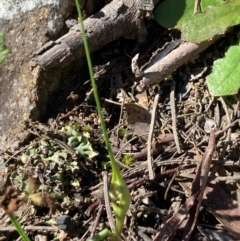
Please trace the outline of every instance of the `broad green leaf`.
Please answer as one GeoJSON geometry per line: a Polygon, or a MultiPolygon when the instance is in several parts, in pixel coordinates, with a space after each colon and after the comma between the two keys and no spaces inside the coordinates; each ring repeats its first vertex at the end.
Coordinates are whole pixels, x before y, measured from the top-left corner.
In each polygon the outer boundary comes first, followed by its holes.
{"type": "MultiPolygon", "coordinates": [[[[193,16],[195,0],[166,0],[165,1],[159,4],[154,11],[154,17],[157,22],[162,26],[166,28],[176,28],[180,29],[181,28],[184,21],[192,17],[193,16]]],[[[207,6],[211,5],[214,6],[218,4],[222,3],[222,0],[203,0],[205,1],[201,1],[202,9],[203,11],[207,6]]]]}
{"type": "Polygon", "coordinates": [[[225,33],[229,27],[240,24],[240,0],[233,1],[228,1],[213,7],[208,7],[204,12],[197,14],[193,16],[189,19],[184,22],[182,26],[182,38],[187,41],[199,43],[203,41],[211,39],[217,35],[225,33]]]}
{"type": "Polygon", "coordinates": [[[154,11],[154,17],[157,22],[162,26],[166,28],[181,28],[181,26],[184,20],[192,16],[194,8],[194,0],[165,0],[165,1],[158,5],[154,11]]]}
{"type": "Polygon", "coordinates": [[[214,64],[212,73],[207,77],[207,82],[210,93],[214,96],[220,96],[236,94],[238,91],[240,87],[240,40],[238,44],[238,45],[231,46],[226,53],[225,57],[221,59],[215,61],[214,64]]]}
{"type": "Polygon", "coordinates": [[[202,11],[207,10],[205,9],[209,6],[215,6],[224,2],[224,0],[203,0],[205,1],[202,0],[201,3],[201,5],[202,11]]]}
{"type": "Polygon", "coordinates": [[[7,56],[9,52],[10,52],[4,44],[5,38],[4,40],[4,35],[1,31],[0,33],[0,64],[2,64],[2,63],[7,56]]]}

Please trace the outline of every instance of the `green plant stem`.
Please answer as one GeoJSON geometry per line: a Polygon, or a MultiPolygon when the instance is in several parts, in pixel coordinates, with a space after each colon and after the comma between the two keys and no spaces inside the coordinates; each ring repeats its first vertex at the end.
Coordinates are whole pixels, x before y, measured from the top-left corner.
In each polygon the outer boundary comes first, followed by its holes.
{"type": "Polygon", "coordinates": [[[90,55],[89,48],[84,27],[80,5],[77,0],[75,0],[80,20],[80,23],[83,41],[89,70],[91,82],[96,103],[99,117],[104,139],[107,149],[109,157],[111,162],[112,172],[112,176],[110,184],[109,195],[111,199],[111,202],[116,219],[115,232],[111,234],[111,239],[115,241],[120,240],[122,230],[124,222],[125,217],[130,204],[131,198],[129,190],[125,182],[122,177],[114,157],[106,129],[105,123],[102,112],[96,85],[94,78],[93,69],[91,60],[90,55]]]}
{"type": "Polygon", "coordinates": [[[101,231],[96,235],[92,238],[87,241],[100,241],[107,237],[111,236],[111,234],[112,234],[110,230],[106,228],[107,229],[105,229],[101,231]]]}
{"type": "Polygon", "coordinates": [[[17,220],[14,216],[13,214],[9,214],[9,217],[11,221],[15,227],[19,234],[22,238],[24,241],[30,241],[29,237],[28,236],[23,229],[17,220]]]}
{"type": "Polygon", "coordinates": [[[114,157],[109,140],[106,129],[105,123],[101,109],[101,105],[100,103],[98,94],[96,84],[94,80],[94,76],[92,64],[90,55],[89,50],[89,48],[87,40],[83,23],[82,19],[82,14],[81,10],[80,5],[77,0],[75,1],[79,17],[81,21],[80,20],[81,31],[82,29],[82,34],[86,56],[87,59],[90,76],[92,86],[95,99],[99,117],[100,119],[100,123],[103,133],[104,140],[106,145],[111,163],[113,173],[115,172],[120,173],[117,165],[115,161],[114,157]]]}

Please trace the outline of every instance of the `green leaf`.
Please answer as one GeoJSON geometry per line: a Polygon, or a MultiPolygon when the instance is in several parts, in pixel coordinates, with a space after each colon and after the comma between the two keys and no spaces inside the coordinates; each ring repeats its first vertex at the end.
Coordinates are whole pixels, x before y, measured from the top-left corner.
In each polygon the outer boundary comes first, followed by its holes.
{"type": "Polygon", "coordinates": [[[154,19],[162,26],[166,28],[180,28],[184,20],[192,16],[194,8],[194,0],[167,0],[158,5],[154,11],[154,19]]]}
{"type": "Polygon", "coordinates": [[[223,0],[203,0],[205,1],[201,1],[201,6],[203,12],[208,6],[215,6],[224,2],[223,0]]]}
{"type": "Polygon", "coordinates": [[[77,161],[69,160],[71,161],[67,161],[66,164],[66,170],[70,170],[72,173],[76,170],[79,170],[78,162],[77,161]]]}
{"type": "MultiPolygon", "coordinates": [[[[195,1],[193,0],[165,0],[165,1],[159,4],[154,11],[154,17],[157,22],[162,26],[166,28],[176,28],[180,29],[182,26],[183,22],[192,17],[194,12],[194,7],[195,1]]],[[[222,0],[203,0],[205,1],[201,1],[203,11],[206,7],[211,5],[214,6],[218,4],[222,3],[222,0]]]]}
{"type": "Polygon", "coordinates": [[[0,33],[0,64],[2,64],[2,63],[7,56],[9,52],[10,52],[4,44],[5,38],[4,39],[4,35],[1,31],[0,33]]]}
{"type": "Polygon", "coordinates": [[[196,14],[182,24],[182,38],[185,40],[198,43],[207,40],[211,39],[218,35],[225,33],[229,27],[236,25],[240,23],[240,0],[233,1],[228,1],[213,7],[208,7],[204,12],[196,14]]]}
{"type": "Polygon", "coordinates": [[[112,234],[110,230],[106,228],[107,229],[102,230],[93,237],[87,241],[99,241],[103,240],[108,237],[112,235],[112,234]]]}
{"type": "Polygon", "coordinates": [[[97,152],[93,150],[91,145],[90,143],[84,135],[82,137],[82,142],[76,147],[74,149],[83,156],[87,158],[91,159],[99,154],[97,153],[99,152],[97,152]]]}
{"type": "Polygon", "coordinates": [[[238,45],[231,46],[226,53],[225,57],[214,62],[213,69],[212,73],[207,77],[207,82],[210,93],[214,96],[220,96],[236,94],[238,91],[240,87],[240,40],[238,44],[238,45]]]}
{"type": "Polygon", "coordinates": [[[60,166],[64,164],[67,158],[67,153],[62,151],[56,151],[52,156],[45,158],[43,157],[41,158],[45,164],[50,163],[48,162],[53,162],[59,164],[60,166]]]}
{"type": "Polygon", "coordinates": [[[97,155],[98,155],[98,152],[94,151],[89,141],[87,140],[90,138],[90,134],[87,132],[78,133],[75,129],[74,131],[74,126],[67,126],[69,125],[65,126],[64,130],[67,130],[68,135],[70,135],[67,139],[67,144],[84,157],[91,159],[97,155]]]}

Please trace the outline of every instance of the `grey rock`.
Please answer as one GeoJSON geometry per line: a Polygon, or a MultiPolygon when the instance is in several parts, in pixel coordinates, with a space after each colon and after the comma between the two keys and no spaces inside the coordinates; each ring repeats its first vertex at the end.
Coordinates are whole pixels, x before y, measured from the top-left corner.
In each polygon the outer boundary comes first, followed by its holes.
{"type": "Polygon", "coordinates": [[[25,137],[26,133],[23,132],[25,121],[30,118],[35,119],[39,118],[41,110],[41,106],[43,106],[47,103],[48,97],[59,85],[59,74],[53,73],[52,82],[45,83],[44,76],[39,78],[40,71],[35,68],[33,72],[28,64],[34,52],[43,46],[47,42],[52,39],[56,39],[59,35],[63,28],[65,19],[67,18],[72,7],[72,0],[20,0],[16,1],[8,0],[0,0],[0,30],[5,33],[6,46],[12,51],[0,67],[0,149],[12,148],[13,149],[17,147],[19,142],[25,137]]]}

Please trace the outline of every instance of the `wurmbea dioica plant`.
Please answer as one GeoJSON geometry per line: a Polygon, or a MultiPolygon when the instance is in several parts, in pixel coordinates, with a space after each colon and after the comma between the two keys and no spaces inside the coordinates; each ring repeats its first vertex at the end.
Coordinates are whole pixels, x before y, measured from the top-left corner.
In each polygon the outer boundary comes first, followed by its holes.
{"type": "MultiPolygon", "coordinates": [[[[111,163],[112,171],[112,176],[110,184],[109,193],[113,210],[115,214],[116,224],[114,233],[110,233],[109,230],[105,230],[112,240],[121,240],[120,238],[123,227],[125,216],[128,210],[130,203],[131,198],[129,190],[126,184],[121,175],[118,167],[115,160],[111,147],[107,133],[99,99],[96,84],[94,78],[93,70],[90,55],[88,44],[84,28],[80,6],[77,0],[75,0],[78,12],[84,45],[86,55],[89,69],[91,82],[96,103],[101,126],[103,133],[104,140],[107,148],[111,163]]],[[[100,236],[101,231],[96,237],[90,240],[100,240],[104,238],[104,236],[100,236]]]]}

